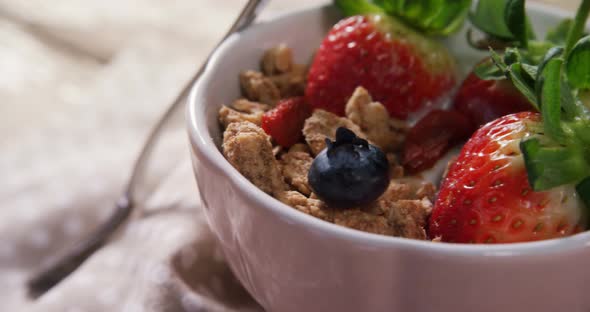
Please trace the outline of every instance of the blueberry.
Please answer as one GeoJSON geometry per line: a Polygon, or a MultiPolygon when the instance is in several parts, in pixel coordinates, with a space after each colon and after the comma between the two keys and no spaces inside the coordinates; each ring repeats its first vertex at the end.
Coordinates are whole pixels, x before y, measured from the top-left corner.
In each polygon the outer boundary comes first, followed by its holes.
{"type": "Polygon", "coordinates": [[[359,138],[349,129],[341,127],[337,129],[335,142],[326,139],[327,147],[316,156],[310,168],[308,175],[309,184],[317,196],[331,207],[344,208],[355,207],[370,203],[378,198],[386,189],[389,183],[389,177],[388,162],[385,154],[378,148],[370,144],[366,140],[359,138]]]}

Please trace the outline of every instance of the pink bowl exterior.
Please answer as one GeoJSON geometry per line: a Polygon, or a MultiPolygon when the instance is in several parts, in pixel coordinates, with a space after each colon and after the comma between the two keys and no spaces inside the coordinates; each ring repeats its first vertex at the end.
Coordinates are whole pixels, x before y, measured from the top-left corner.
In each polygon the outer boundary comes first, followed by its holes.
{"type": "MultiPolygon", "coordinates": [[[[590,311],[590,297],[587,290],[590,285],[590,235],[585,233],[565,239],[531,243],[489,246],[472,246],[425,242],[368,234],[330,224],[300,213],[258,190],[229,165],[218,150],[219,138],[215,113],[221,103],[237,96],[237,87],[228,87],[227,92],[220,92],[222,86],[241,69],[253,67],[261,50],[285,40],[271,36],[278,30],[292,29],[293,25],[307,25],[335,17],[331,8],[321,8],[290,15],[274,22],[259,25],[230,40],[217,53],[203,80],[194,89],[189,101],[188,119],[193,165],[201,198],[211,227],[218,238],[232,270],[250,293],[267,311],[532,311],[590,311]],[[231,74],[225,66],[232,66],[230,57],[243,41],[261,38],[256,49],[251,47],[235,57],[240,65],[231,74]]],[[[552,21],[557,18],[541,7],[534,7],[535,19],[552,21]]],[[[471,52],[470,59],[477,59],[478,55],[471,52]]]]}

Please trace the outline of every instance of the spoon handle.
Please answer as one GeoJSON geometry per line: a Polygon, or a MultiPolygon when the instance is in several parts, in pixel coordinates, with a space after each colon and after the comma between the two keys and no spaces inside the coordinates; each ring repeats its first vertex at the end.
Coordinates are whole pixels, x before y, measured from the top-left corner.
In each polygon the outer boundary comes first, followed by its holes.
{"type": "Polygon", "coordinates": [[[37,298],[49,290],[74,271],[97,250],[103,246],[122,225],[126,222],[133,211],[135,189],[142,183],[139,183],[152,158],[152,152],[157,144],[165,127],[179,107],[183,104],[195,82],[200,78],[210,60],[211,56],[217,49],[229,36],[246,28],[253,22],[267,0],[249,0],[240,13],[238,17],[219,43],[215,47],[201,66],[193,76],[185,85],[169,107],[151,130],[135,163],[125,190],[117,203],[111,216],[91,234],[73,246],[65,253],[48,262],[27,281],[28,295],[33,298],[37,298]]]}

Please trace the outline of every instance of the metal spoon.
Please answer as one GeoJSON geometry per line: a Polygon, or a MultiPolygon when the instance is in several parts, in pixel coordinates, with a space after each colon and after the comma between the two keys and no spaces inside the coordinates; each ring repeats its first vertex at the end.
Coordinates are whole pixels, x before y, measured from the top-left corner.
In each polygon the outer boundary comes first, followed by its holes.
{"type": "Polygon", "coordinates": [[[233,33],[241,31],[251,24],[268,0],[249,0],[240,13],[238,17],[223,38],[216,46],[192,78],[188,82],[150,132],[135,163],[128,182],[122,196],[117,202],[112,215],[90,235],[75,245],[61,256],[43,266],[27,283],[28,294],[33,298],[39,297],[57,284],[76,269],[97,250],[105,244],[112,236],[127,220],[134,210],[137,190],[143,175],[153,157],[153,150],[161,138],[165,128],[172,120],[174,115],[183,104],[195,82],[200,78],[209,61],[211,56],[219,46],[223,42],[233,33]]]}

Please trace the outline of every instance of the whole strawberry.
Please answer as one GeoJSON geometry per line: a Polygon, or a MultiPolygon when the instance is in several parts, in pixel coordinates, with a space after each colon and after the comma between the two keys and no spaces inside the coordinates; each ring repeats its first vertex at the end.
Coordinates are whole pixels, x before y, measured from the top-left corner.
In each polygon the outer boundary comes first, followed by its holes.
{"type": "Polygon", "coordinates": [[[532,190],[527,175],[527,170],[519,145],[521,139],[538,134],[543,128],[540,113],[524,112],[502,117],[480,128],[464,146],[458,158],[451,167],[442,185],[431,216],[429,231],[432,238],[439,238],[443,241],[461,243],[500,243],[521,242],[562,237],[581,231],[585,225],[583,209],[584,205],[577,193],[574,185],[564,185],[538,192],[532,190]]]}
{"type": "Polygon", "coordinates": [[[326,36],[317,52],[310,68],[305,95],[308,102],[315,108],[321,108],[343,116],[346,100],[357,86],[361,86],[367,89],[374,99],[384,104],[393,117],[406,119],[413,113],[436,101],[448,93],[455,83],[455,63],[447,50],[435,41],[412,29],[393,17],[379,14],[353,16],[345,19],[336,24],[326,36]]]}
{"type": "Polygon", "coordinates": [[[590,197],[590,114],[580,95],[590,89],[590,77],[587,70],[589,59],[590,36],[583,37],[583,31],[590,12],[590,0],[583,0],[570,27],[566,27],[565,43],[548,44],[545,50],[528,50],[530,32],[526,26],[527,20],[523,1],[508,2],[506,8],[488,5],[501,2],[481,0],[477,8],[488,8],[473,15],[489,22],[488,16],[504,16],[511,38],[517,43],[517,47],[507,48],[502,56],[491,50],[492,66],[477,66],[478,76],[488,80],[507,79],[540,113],[522,112],[500,117],[477,130],[463,148],[457,160],[451,165],[443,182],[430,219],[429,235],[446,242],[469,243],[500,243],[523,242],[567,236],[586,229],[590,197]],[[490,12],[491,8],[496,8],[497,12],[490,12]]]}
{"type": "Polygon", "coordinates": [[[472,122],[472,131],[475,131],[478,127],[498,118],[505,115],[525,111],[531,111],[535,109],[529,102],[507,79],[493,80],[484,80],[480,78],[472,71],[463,82],[454,98],[453,105],[453,109],[464,114],[472,122]]]}

